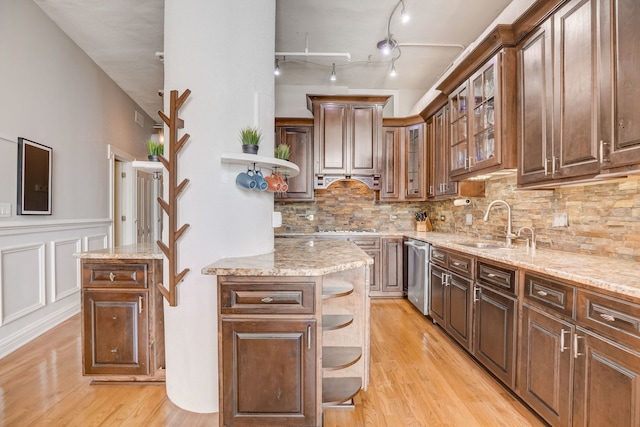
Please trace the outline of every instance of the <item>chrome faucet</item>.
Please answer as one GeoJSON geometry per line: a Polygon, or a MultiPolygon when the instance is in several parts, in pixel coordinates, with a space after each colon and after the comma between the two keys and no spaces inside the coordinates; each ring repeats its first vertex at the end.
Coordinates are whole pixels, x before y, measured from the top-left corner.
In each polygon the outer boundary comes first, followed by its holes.
{"type": "Polygon", "coordinates": [[[525,226],[519,229],[516,236],[520,237],[521,232],[527,230],[530,232],[531,236],[531,243],[529,246],[529,239],[526,240],[527,244],[527,248],[531,248],[532,252],[536,250],[536,246],[535,235],[534,231],[531,227],[525,226]]]}
{"type": "Polygon", "coordinates": [[[511,245],[513,239],[518,237],[512,233],[511,208],[506,201],[498,199],[491,202],[488,207],[486,212],[483,218],[485,222],[488,221],[490,211],[493,206],[498,203],[503,204],[507,207],[508,217],[507,229],[506,234],[506,245],[509,246],[511,245]]]}

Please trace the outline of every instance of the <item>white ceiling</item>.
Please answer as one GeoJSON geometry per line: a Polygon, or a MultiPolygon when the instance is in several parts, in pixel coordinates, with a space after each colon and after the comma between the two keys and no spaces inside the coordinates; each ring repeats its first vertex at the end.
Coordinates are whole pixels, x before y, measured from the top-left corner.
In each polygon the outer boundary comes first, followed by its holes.
{"type": "MultiPolygon", "coordinates": [[[[400,22],[401,4],[389,22],[390,16],[399,0],[276,0],[276,52],[341,53],[349,53],[352,58],[312,56],[278,56],[282,73],[276,79],[276,85],[322,86],[332,84],[353,89],[396,89],[426,92],[448,68],[459,54],[485,30],[512,0],[404,0],[404,5],[411,18],[407,25],[400,22]],[[397,77],[390,77],[391,59],[382,55],[376,47],[377,42],[387,37],[388,22],[390,31],[400,46],[401,55],[395,64],[397,77]],[[333,62],[336,67],[336,82],[328,82],[333,62]]],[[[162,106],[162,100],[158,93],[163,87],[163,66],[155,52],[163,52],[163,0],[33,0],[37,5],[126,92],[154,119],[162,106]]]]}

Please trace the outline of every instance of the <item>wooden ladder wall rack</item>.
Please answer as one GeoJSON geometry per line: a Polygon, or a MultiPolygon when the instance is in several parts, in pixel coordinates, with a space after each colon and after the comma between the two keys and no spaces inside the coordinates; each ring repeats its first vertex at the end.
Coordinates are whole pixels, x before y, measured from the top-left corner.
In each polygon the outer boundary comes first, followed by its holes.
{"type": "Polygon", "coordinates": [[[169,186],[168,190],[169,194],[168,203],[158,196],[158,201],[168,218],[168,246],[158,239],[157,244],[167,258],[169,265],[168,277],[169,283],[168,289],[161,281],[157,284],[161,293],[168,301],[170,306],[177,306],[176,288],[190,269],[186,268],[177,274],[177,242],[190,225],[186,224],[177,229],[177,199],[188,183],[189,179],[184,179],[178,186],[177,181],[177,160],[178,154],[191,135],[185,133],[178,141],[178,129],[184,128],[184,121],[178,117],[178,111],[190,94],[191,90],[187,89],[179,96],[176,90],[170,91],[170,116],[166,116],[162,111],[157,112],[169,129],[169,143],[168,148],[169,156],[168,160],[160,154],[159,159],[168,172],[169,186]]]}

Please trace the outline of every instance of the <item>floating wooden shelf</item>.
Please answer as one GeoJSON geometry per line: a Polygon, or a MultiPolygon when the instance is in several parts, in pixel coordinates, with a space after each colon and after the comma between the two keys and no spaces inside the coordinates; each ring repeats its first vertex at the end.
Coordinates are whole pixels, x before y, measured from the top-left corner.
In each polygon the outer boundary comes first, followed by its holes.
{"type": "Polygon", "coordinates": [[[178,111],[190,94],[191,90],[187,89],[180,96],[176,90],[170,91],[170,112],[168,117],[161,111],[157,112],[169,129],[169,144],[167,148],[169,159],[161,155],[157,156],[168,173],[168,189],[169,197],[167,202],[159,197],[158,201],[168,218],[168,244],[165,245],[162,241],[156,241],[159,247],[167,258],[169,266],[168,271],[168,287],[158,282],[159,290],[168,301],[170,306],[177,306],[177,295],[176,288],[190,269],[186,268],[177,274],[177,242],[188,228],[190,224],[184,224],[178,230],[177,223],[177,199],[189,182],[186,178],[178,185],[177,180],[178,172],[177,161],[178,153],[184,146],[190,136],[186,133],[178,140],[178,129],[184,128],[184,121],[178,117],[178,111]]]}
{"type": "Polygon", "coordinates": [[[222,153],[221,158],[222,163],[238,164],[250,166],[257,168],[266,168],[278,173],[289,178],[297,176],[300,172],[299,166],[291,162],[279,159],[251,154],[239,153],[222,153]]]}
{"type": "Polygon", "coordinates": [[[356,347],[327,346],[328,347],[323,347],[322,352],[323,357],[322,364],[323,369],[343,369],[356,363],[362,357],[362,347],[356,347]]]}
{"type": "Polygon", "coordinates": [[[361,378],[357,377],[346,377],[342,378],[323,378],[322,385],[322,399],[323,405],[337,405],[347,401],[354,397],[361,388],[362,384],[361,378]]]}
{"type": "Polygon", "coordinates": [[[140,161],[136,160],[131,163],[133,168],[148,172],[157,172],[162,171],[164,167],[161,162],[149,161],[140,161]]]}
{"type": "Polygon", "coordinates": [[[346,296],[350,294],[354,291],[353,285],[346,282],[336,283],[327,284],[323,285],[322,292],[322,298],[324,299],[341,297],[346,296]]]}
{"type": "Polygon", "coordinates": [[[353,322],[353,315],[322,315],[323,330],[333,330],[343,328],[349,325],[353,322]]]}

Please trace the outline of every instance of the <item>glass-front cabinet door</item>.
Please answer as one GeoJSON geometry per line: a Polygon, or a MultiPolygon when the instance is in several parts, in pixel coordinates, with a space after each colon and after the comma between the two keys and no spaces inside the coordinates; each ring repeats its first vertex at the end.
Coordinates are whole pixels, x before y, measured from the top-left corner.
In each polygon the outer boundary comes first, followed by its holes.
{"type": "Polygon", "coordinates": [[[473,114],[471,132],[473,150],[470,157],[469,167],[471,167],[495,157],[495,117],[494,113],[495,107],[495,90],[496,84],[495,61],[492,61],[471,78],[471,85],[473,93],[473,114]]]}
{"type": "Polygon", "coordinates": [[[462,173],[465,173],[468,168],[469,147],[468,132],[468,116],[467,112],[468,100],[468,83],[466,82],[455,90],[449,97],[450,125],[450,176],[455,176],[462,173]]]}
{"type": "Polygon", "coordinates": [[[426,158],[424,131],[424,124],[418,124],[407,127],[405,153],[406,153],[405,164],[405,198],[410,199],[425,199],[426,169],[427,165],[426,158]]]}

